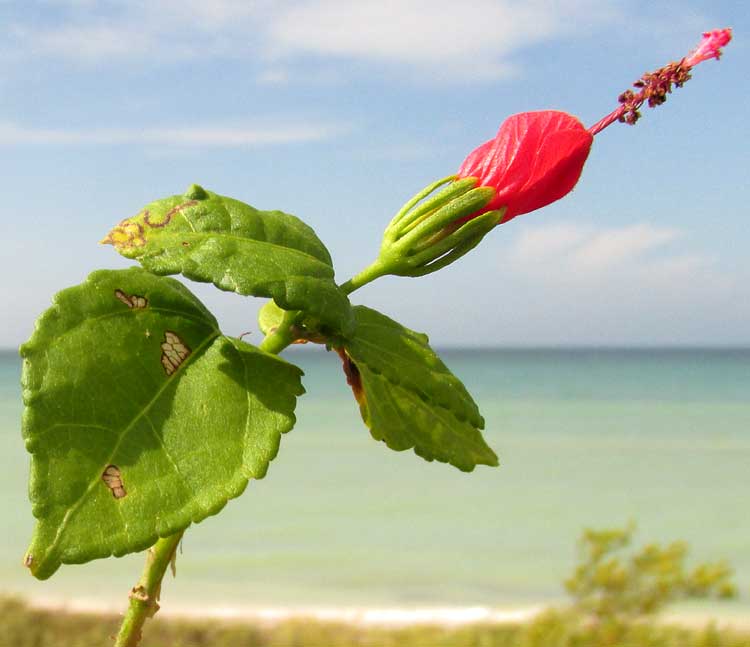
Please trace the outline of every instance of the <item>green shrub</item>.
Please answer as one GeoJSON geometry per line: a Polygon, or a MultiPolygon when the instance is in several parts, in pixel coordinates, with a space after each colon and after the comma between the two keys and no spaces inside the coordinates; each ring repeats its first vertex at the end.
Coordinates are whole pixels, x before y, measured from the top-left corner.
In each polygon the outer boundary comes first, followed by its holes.
{"type": "Polygon", "coordinates": [[[688,548],[686,542],[676,541],[664,546],[654,543],[648,544],[636,551],[631,546],[635,526],[631,523],[626,528],[598,530],[586,529],[579,542],[579,561],[572,576],[563,583],[573,599],[571,612],[600,645],[626,645],[631,636],[637,645],[666,644],[656,628],[645,625],[667,605],[677,601],[699,598],[731,598],[737,596],[737,589],[732,581],[733,571],[726,562],[704,563],[689,569],[686,563],[688,548]]]}

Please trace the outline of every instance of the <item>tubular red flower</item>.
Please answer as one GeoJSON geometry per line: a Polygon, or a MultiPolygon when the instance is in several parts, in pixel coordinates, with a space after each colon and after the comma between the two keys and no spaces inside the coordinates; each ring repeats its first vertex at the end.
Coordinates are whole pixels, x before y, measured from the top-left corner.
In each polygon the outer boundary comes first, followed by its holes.
{"type": "Polygon", "coordinates": [[[685,64],[691,67],[696,65],[701,62],[714,58],[718,60],[721,55],[721,48],[725,46],[731,41],[732,35],[732,30],[728,28],[723,29],[718,29],[703,33],[701,42],[684,60],[685,64]]]}
{"type": "Polygon", "coordinates": [[[618,99],[620,106],[588,129],[594,136],[616,121],[633,125],[641,118],[640,109],[645,102],[652,108],[663,104],[674,87],[682,87],[691,77],[692,68],[703,61],[721,58],[721,49],[731,41],[733,31],[729,28],[704,32],[698,46],[678,62],[672,62],[653,72],[648,72],[632,85],[636,90],[629,89],[620,94],[618,99]]]}
{"type": "Polygon", "coordinates": [[[502,222],[506,222],[514,217],[540,208],[563,197],[572,190],[579,178],[591,147],[593,137],[576,117],[560,111],[547,110],[543,111],[521,113],[510,117],[503,122],[495,138],[481,145],[468,156],[458,171],[458,177],[477,177],[480,185],[494,188],[497,194],[480,213],[505,207],[506,211],[502,222]]]}
{"type": "Polygon", "coordinates": [[[462,220],[468,220],[489,211],[506,208],[502,223],[517,216],[538,209],[563,197],[572,190],[578,181],[595,135],[616,121],[634,124],[640,116],[639,108],[645,101],[651,107],[663,104],[674,86],[680,87],[689,79],[692,67],[705,60],[721,57],[721,50],[732,38],[731,29],[718,29],[704,33],[700,44],[679,62],[669,64],[652,73],[645,74],[635,85],[637,92],[629,90],[621,94],[618,108],[588,129],[576,118],[564,112],[550,110],[517,114],[507,119],[501,126],[495,138],[481,145],[468,156],[458,171],[457,178],[476,177],[480,186],[493,188],[496,192],[494,198],[482,209],[462,220]]]}

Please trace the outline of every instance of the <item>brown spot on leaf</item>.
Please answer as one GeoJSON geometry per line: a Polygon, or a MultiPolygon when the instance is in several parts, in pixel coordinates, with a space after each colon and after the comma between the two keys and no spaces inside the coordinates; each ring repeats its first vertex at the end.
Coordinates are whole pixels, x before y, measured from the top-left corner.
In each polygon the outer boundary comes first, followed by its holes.
{"type": "Polygon", "coordinates": [[[347,383],[352,389],[355,398],[360,405],[365,404],[365,396],[360,373],[358,368],[343,348],[337,348],[337,352],[342,359],[343,369],[346,377],[347,383]]]}
{"type": "Polygon", "coordinates": [[[141,224],[133,221],[132,219],[126,219],[117,224],[100,243],[105,244],[111,244],[118,249],[135,247],[139,247],[145,245],[145,239],[143,235],[143,228],[141,224]]]}
{"type": "Polygon", "coordinates": [[[114,498],[119,499],[125,497],[127,494],[121,476],[120,469],[114,465],[108,465],[105,469],[102,475],[102,479],[107,486],[112,492],[114,498]]]}
{"type": "Polygon", "coordinates": [[[114,293],[116,298],[132,309],[145,309],[148,305],[148,301],[145,297],[138,295],[129,295],[120,289],[116,289],[114,293]]]}
{"type": "Polygon", "coordinates": [[[148,210],[144,212],[144,224],[153,228],[159,228],[164,227],[169,224],[174,216],[181,211],[194,205],[198,204],[198,200],[189,200],[176,206],[171,209],[159,219],[152,217],[148,210]]]}
{"type": "Polygon", "coordinates": [[[161,345],[162,352],[161,359],[161,363],[167,375],[170,376],[179,368],[182,363],[191,353],[190,349],[174,332],[166,331],[164,337],[164,341],[161,345]]]}
{"type": "Polygon", "coordinates": [[[30,568],[31,568],[34,559],[32,553],[31,555],[30,553],[25,556],[24,561],[23,563],[25,567],[30,568]]]}

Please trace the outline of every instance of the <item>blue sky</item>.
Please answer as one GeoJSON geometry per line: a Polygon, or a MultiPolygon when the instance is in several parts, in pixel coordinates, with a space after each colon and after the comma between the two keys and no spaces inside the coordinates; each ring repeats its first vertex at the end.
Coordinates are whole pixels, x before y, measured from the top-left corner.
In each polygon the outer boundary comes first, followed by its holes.
{"type": "MultiPolygon", "coordinates": [[[[747,6],[743,2],[477,1],[377,0],[215,1],[0,0],[0,169],[3,179],[0,272],[5,300],[0,347],[16,346],[29,336],[34,320],[58,289],[80,282],[92,269],[130,264],[97,242],[112,225],[154,199],[183,191],[193,181],[261,208],[286,210],[311,224],[331,250],[341,282],[376,256],[382,229],[402,203],[430,181],[454,172],[469,151],[493,136],[503,118],[518,111],[552,108],[571,112],[590,125],[616,106],[616,97],[644,72],[687,54],[705,29],[732,26],[735,37],[720,62],[709,61],[696,68],[692,80],[634,127],[616,124],[598,136],[578,187],[562,201],[497,228],[468,258],[424,279],[385,278],[353,295],[353,300],[378,308],[443,345],[639,345],[662,344],[745,345],[750,343],[749,164],[747,6]]],[[[199,286],[194,289],[214,309],[228,334],[254,330],[258,303],[199,286]]]]}

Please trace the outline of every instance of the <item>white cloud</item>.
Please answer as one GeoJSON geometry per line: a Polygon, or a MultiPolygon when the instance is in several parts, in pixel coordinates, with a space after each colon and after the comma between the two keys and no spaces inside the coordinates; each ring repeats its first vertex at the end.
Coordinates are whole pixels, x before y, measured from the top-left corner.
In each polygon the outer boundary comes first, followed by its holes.
{"type": "Polygon", "coordinates": [[[516,240],[514,249],[512,253],[516,260],[523,262],[532,262],[545,257],[549,254],[563,254],[582,242],[588,236],[588,230],[576,225],[564,224],[558,224],[545,227],[535,227],[522,230],[516,240]]]}
{"type": "Polygon", "coordinates": [[[549,35],[555,28],[548,16],[536,21],[528,20],[534,10],[521,7],[515,11],[502,3],[494,3],[494,8],[483,1],[472,10],[453,2],[432,2],[421,0],[364,0],[354,3],[337,0],[320,0],[291,8],[277,17],[270,26],[272,52],[284,57],[300,54],[309,54],[379,61],[423,67],[436,67],[448,65],[453,69],[468,63],[473,68],[492,68],[487,73],[492,74],[503,68],[498,59],[523,43],[526,38],[535,40],[549,35]]]}
{"type": "Polygon", "coordinates": [[[449,317],[434,317],[434,292],[421,288],[410,291],[403,303],[398,303],[402,321],[412,320],[416,329],[429,327],[437,340],[462,343],[547,345],[552,344],[711,344],[746,343],[747,337],[743,323],[748,317],[746,271],[736,267],[730,269],[721,259],[713,258],[683,231],[642,222],[615,228],[567,222],[547,226],[516,221],[501,228],[481,246],[501,245],[455,264],[455,270],[435,278],[442,294],[450,295],[449,317]]]}
{"type": "MultiPolygon", "coordinates": [[[[548,226],[525,225],[500,259],[498,271],[538,306],[539,330],[544,328],[542,321],[558,319],[568,331],[578,330],[593,339],[605,329],[618,330],[624,340],[638,321],[643,326],[642,333],[647,336],[652,334],[646,322],[650,322],[665,334],[663,325],[654,323],[665,317],[678,321],[683,334],[695,323],[695,304],[701,304],[719,318],[721,312],[737,310],[731,306],[743,289],[735,278],[721,271],[719,263],[712,257],[687,246],[684,232],[647,223],[608,228],[567,223],[548,226]]],[[[693,329],[690,334],[700,335],[693,329]]]]}
{"type": "Polygon", "coordinates": [[[583,269],[602,269],[633,262],[640,256],[651,250],[657,249],[675,239],[680,234],[676,230],[661,228],[646,224],[637,224],[623,228],[605,231],[595,234],[574,252],[573,261],[583,269]]]}
{"type": "MultiPolygon", "coordinates": [[[[549,226],[526,226],[519,234],[509,255],[518,271],[533,274],[537,268],[554,266],[557,277],[563,273],[566,277],[577,276],[583,279],[594,276],[600,277],[606,272],[620,272],[624,266],[630,269],[654,267],[654,261],[648,253],[654,251],[660,252],[664,246],[673,241],[681,235],[679,231],[643,223],[637,223],[620,228],[600,229],[573,224],[557,224],[549,226]]],[[[674,263],[680,256],[670,259],[672,268],[683,267],[684,264],[674,263]]]]}
{"type": "Polygon", "coordinates": [[[511,56],[521,48],[568,34],[578,35],[617,17],[616,3],[590,0],[530,0],[522,3],[509,0],[476,0],[462,4],[449,0],[335,0],[279,1],[214,0],[210,3],[197,0],[147,2],[140,0],[124,4],[101,2],[69,2],[57,2],[64,16],[54,25],[13,24],[6,26],[5,53],[15,50],[22,55],[53,56],[85,63],[105,64],[126,60],[170,61],[195,58],[234,57],[275,68],[278,61],[299,62],[312,55],[320,59],[355,60],[383,65],[400,73],[433,71],[441,78],[490,79],[512,75],[517,70],[511,56]]]}
{"type": "Polygon", "coordinates": [[[112,145],[132,144],[161,145],[180,147],[252,147],[268,145],[301,143],[319,141],[343,135],[348,131],[347,127],[323,124],[269,125],[227,128],[210,126],[177,128],[101,129],[75,130],[30,128],[7,122],[0,124],[0,145],[30,144],[37,145],[112,145]]]}

